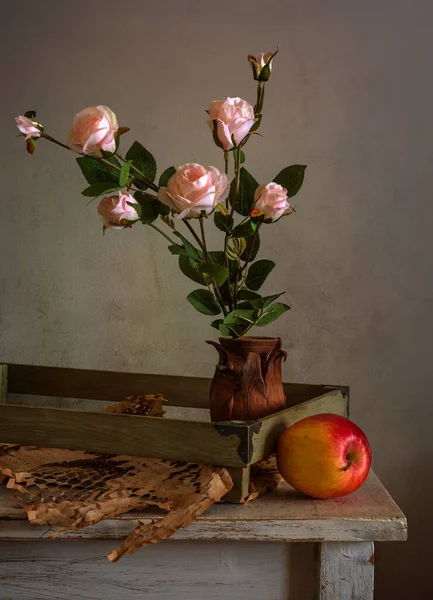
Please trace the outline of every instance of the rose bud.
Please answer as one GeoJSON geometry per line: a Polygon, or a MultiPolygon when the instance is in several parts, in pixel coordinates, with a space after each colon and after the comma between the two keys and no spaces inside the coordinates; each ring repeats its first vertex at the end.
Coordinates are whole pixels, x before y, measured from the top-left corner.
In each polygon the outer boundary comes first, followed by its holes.
{"type": "Polygon", "coordinates": [[[104,197],[99,204],[97,210],[102,219],[105,228],[117,229],[121,229],[126,226],[130,226],[139,219],[139,215],[134,207],[129,204],[134,204],[139,205],[135,199],[130,194],[119,192],[120,193],[110,196],[104,197]]]}
{"type": "Polygon", "coordinates": [[[253,208],[251,216],[256,217],[264,214],[265,219],[270,219],[274,222],[280,219],[282,216],[290,214],[294,211],[293,207],[289,204],[288,200],[287,189],[274,182],[259,186],[255,192],[253,208]]]}
{"type": "Polygon", "coordinates": [[[214,137],[219,145],[226,151],[234,147],[232,136],[233,136],[235,145],[238,146],[248,133],[256,121],[252,105],[238,97],[232,98],[229,97],[225,100],[212,102],[207,112],[209,116],[208,124],[214,133],[214,137]]]}
{"type": "Polygon", "coordinates": [[[248,60],[252,67],[254,80],[259,81],[268,81],[270,77],[272,68],[272,60],[277,53],[278,49],[275,53],[269,52],[260,54],[256,57],[252,55],[248,55],[248,60]]]}
{"type": "Polygon", "coordinates": [[[116,146],[116,141],[115,137],[118,127],[116,115],[106,106],[100,105],[95,107],[89,107],[79,112],[74,118],[72,127],[68,134],[68,144],[71,149],[81,154],[88,154],[98,158],[102,157],[102,150],[108,152],[115,152],[116,146]]]}
{"type": "Polygon", "coordinates": [[[161,187],[158,193],[158,200],[168,206],[177,214],[177,218],[186,219],[201,217],[204,212],[207,216],[213,211],[217,204],[223,202],[228,196],[230,185],[229,178],[215,167],[202,165],[195,163],[191,163],[179,166],[167,183],[167,187],[161,187]]]}
{"type": "Polygon", "coordinates": [[[25,135],[26,139],[33,138],[37,138],[41,136],[41,132],[39,128],[39,124],[35,121],[34,121],[27,117],[22,115],[17,116],[19,117],[15,117],[15,121],[17,126],[21,133],[25,135]]]}

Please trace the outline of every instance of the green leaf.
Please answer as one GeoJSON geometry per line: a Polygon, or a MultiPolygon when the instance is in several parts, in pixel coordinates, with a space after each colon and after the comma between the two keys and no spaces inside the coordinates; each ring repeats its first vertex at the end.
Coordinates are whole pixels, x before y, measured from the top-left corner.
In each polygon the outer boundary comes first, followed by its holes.
{"type": "Polygon", "coordinates": [[[279,318],[283,314],[291,308],[289,306],[281,303],[275,303],[270,305],[260,318],[259,318],[255,324],[258,326],[265,326],[279,318]]]}
{"type": "Polygon", "coordinates": [[[200,313],[208,315],[217,315],[221,313],[221,308],[217,301],[217,300],[213,293],[208,290],[203,289],[199,289],[190,293],[187,297],[187,299],[200,313]]]}
{"type": "Polygon", "coordinates": [[[219,327],[219,331],[220,335],[224,337],[228,337],[232,335],[232,331],[226,326],[225,326],[223,322],[219,327]]]}
{"type": "Polygon", "coordinates": [[[214,222],[216,227],[222,231],[226,232],[228,229],[229,231],[233,224],[233,218],[229,215],[225,215],[219,211],[215,211],[214,214],[214,222]]]}
{"type": "Polygon", "coordinates": [[[143,224],[149,224],[156,220],[159,214],[165,214],[160,212],[164,207],[155,196],[145,192],[136,191],[134,197],[141,206],[141,220],[143,224]]]}
{"type": "Polygon", "coordinates": [[[204,257],[204,253],[200,250],[196,249],[193,244],[190,243],[188,239],[179,232],[175,230],[174,234],[181,239],[184,247],[187,252],[188,255],[194,258],[201,259],[202,261],[204,257]]]}
{"type": "Polygon", "coordinates": [[[235,309],[225,317],[224,322],[227,325],[233,322],[244,321],[250,324],[250,325],[254,325],[256,321],[258,315],[258,311],[253,309],[235,309]]]}
{"type": "Polygon", "coordinates": [[[121,167],[119,161],[113,156],[103,159],[116,166],[112,167],[96,159],[86,156],[76,158],[76,160],[87,182],[91,184],[102,182],[110,182],[117,186],[118,184],[119,173],[121,167]]]}
{"type": "Polygon", "coordinates": [[[290,198],[296,195],[300,189],[303,184],[306,166],[300,165],[293,165],[285,168],[274,178],[274,182],[279,184],[286,188],[288,193],[288,197],[290,198]]]}
{"type": "MultiPolygon", "coordinates": [[[[208,252],[208,254],[212,262],[216,263],[225,267],[226,265],[225,259],[225,255],[223,251],[212,251],[208,252]]],[[[237,269],[237,262],[230,259],[228,260],[229,268],[229,272],[235,274],[237,269]]]]}
{"type": "Polygon", "coordinates": [[[242,253],[241,258],[244,261],[248,260],[253,261],[256,257],[260,248],[260,236],[257,231],[255,236],[246,238],[247,246],[244,252],[242,253]]]}
{"type": "Polygon", "coordinates": [[[126,186],[128,182],[130,169],[132,164],[132,160],[127,160],[122,166],[119,176],[119,185],[122,187],[126,186]]]}
{"type": "MultiPolygon", "coordinates": [[[[126,157],[127,161],[131,160],[134,166],[149,180],[153,182],[156,176],[157,166],[155,159],[152,154],[137,141],[135,141],[127,152],[126,157]]],[[[148,186],[143,182],[136,180],[135,183],[140,189],[146,189],[148,186]]],[[[139,177],[139,175],[135,172],[133,173],[139,177]]]]}
{"type": "Polygon", "coordinates": [[[255,123],[250,130],[252,132],[256,131],[260,127],[262,119],[262,114],[260,114],[256,115],[256,116],[258,120],[255,123]]]}
{"type": "MultiPolygon", "coordinates": [[[[239,196],[236,202],[235,209],[236,212],[244,216],[248,216],[252,210],[254,199],[254,194],[259,184],[249,172],[243,167],[240,169],[240,185],[239,196]]],[[[235,180],[233,180],[231,185],[229,199],[232,206],[234,204],[236,186],[235,180]]]]}
{"type": "Polygon", "coordinates": [[[176,171],[175,167],[171,166],[171,167],[167,168],[161,175],[159,179],[159,187],[166,187],[168,183],[168,180],[174,175],[176,171]]]}
{"type": "Polygon", "coordinates": [[[182,246],[176,245],[172,245],[168,246],[168,248],[172,255],[184,255],[188,256],[188,254],[186,250],[182,246]]]}
{"type": "Polygon", "coordinates": [[[200,273],[197,266],[198,262],[188,256],[184,255],[179,255],[179,267],[183,274],[190,279],[195,282],[201,285],[206,286],[210,283],[209,279],[200,273]]]}
{"type": "Polygon", "coordinates": [[[261,287],[268,276],[275,266],[275,263],[272,261],[264,259],[265,260],[260,260],[254,263],[250,266],[246,280],[246,286],[250,289],[256,291],[261,287]]]}
{"type": "MultiPolygon", "coordinates": [[[[242,151],[241,150],[240,157],[240,164],[243,164],[245,161],[245,153],[242,151]]],[[[237,159],[238,148],[235,147],[233,150],[233,155],[235,163],[236,163],[237,159]]]]}
{"type": "Polygon", "coordinates": [[[257,222],[250,219],[249,218],[246,222],[239,225],[235,227],[231,233],[232,237],[241,238],[247,238],[253,236],[256,230],[257,226],[257,222]]]}
{"type": "Polygon", "coordinates": [[[216,284],[219,286],[223,284],[227,280],[229,273],[226,267],[213,263],[203,262],[201,263],[197,263],[197,267],[200,273],[204,274],[210,278],[215,280],[216,284]]]}
{"type": "Polygon", "coordinates": [[[238,291],[237,298],[239,300],[243,300],[248,301],[258,299],[262,297],[256,292],[245,289],[241,289],[243,290],[238,291]]]}
{"type": "Polygon", "coordinates": [[[81,192],[84,197],[90,197],[94,198],[110,192],[118,191],[122,188],[118,185],[113,187],[113,183],[107,182],[96,183],[91,185],[87,188],[81,192]]]}
{"type": "Polygon", "coordinates": [[[217,319],[211,323],[211,326],[217,329],[222,336],[229,336],[231,335],[231,331],[224,324],[224,323],[223,319],[217,319]]]}
{"type": "Polygon", "coordinates": [[[282,295],[285,293],[283,292],[284,293],[280,293],[268,296],[258,298],[250,300],[250,303],[255,307],[259,309],[264,309],[266,308],[282,295]]]}

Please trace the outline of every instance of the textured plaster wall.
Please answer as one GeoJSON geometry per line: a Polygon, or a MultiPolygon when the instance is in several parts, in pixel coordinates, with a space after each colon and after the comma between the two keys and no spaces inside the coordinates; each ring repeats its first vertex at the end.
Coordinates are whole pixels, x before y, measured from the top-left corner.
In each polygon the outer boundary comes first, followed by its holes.
{"type": "Polygon", "coordinates": [[[102,236],[94,205],[86,208],[80,193],[85,185],[71,154],[41,142],[34,157],[27,156],[13,126],[13,115],[34,108],[50,133],[64,139],[73,115],[87,105],[108,104],[133,131],[123,140],[139,139],[154,153],[162,168],[191,161],[221,166],[221,153],[213,144],[203,111],[213,99],[235,94],[254,101],[254,87],[245,54],[281,47],[267,92],[262,134],[248,145],[248,167],[262,183],[270,180],[285,164],[307,163],[306,183],[296,202],[297,214],[273,227],[263,239],[262,256],[279,261],[266,289],[270,293],[285,290],[293,309],[266,331],[283,336],[289,355],[285,368],[285,380],[352,385],[352,416],[372,440],[375,469],[409,517],[410,542],[379,546],[377,564],[377,599],[429,598],[432,526],[432,418],[433,205],[431,191],[433,120],[432,36],[433,4],[427,1],[267,0],[154,2],[146,1],[18,1],[2,3],[1,37],[1,145],[2,197],[0,205],[0,359],[13,362],[201,376],[211,375],[217,356],[203,341],[214,335],[207,318],[199,316],[184,299],[194,284],[182,276],[159,234],[144,226],[102,236]]]}

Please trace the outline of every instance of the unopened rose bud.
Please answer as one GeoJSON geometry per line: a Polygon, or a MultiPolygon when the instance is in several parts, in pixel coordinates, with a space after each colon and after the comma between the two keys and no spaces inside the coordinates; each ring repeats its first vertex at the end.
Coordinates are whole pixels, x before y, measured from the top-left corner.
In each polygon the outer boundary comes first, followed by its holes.
{"type": "Polygon", "coordinates": [[[282,216],[287,215],[292,213],[294,209],[289,203],[287,190],[282,186],[274,182],[268,184],[259,186],[255,192],[254,199],[253,209],[251,213],[251,217],[257,217],[264,214],[265,219],[271,219],[273,222],[279,220],[282,216]]]}
{"type": "Polygon", "coordinates": [[[262,53],[256,57],[252,55],[248,55],[248,60],[252,67],[253,72],[253,76],[256,81],[261,81],[265,82],[269,80],[271,74],[272,66],[272,60],[279,50],[277,48],[277,51],[273,53],[272,52],[262,53]]]}
{"type": "Polygon", "coordinates": [[[104,228],[117,229],[121,229],[132,224],[139,219],[139,215],[132,204],[139,206],[134,197],[126,193],[119,192],[118,194],[105,197],[99,203],[97,211],[102,218],[104,228]]]}
{"type": "Polygon", "coordinates": [[[21,133],[25,135],[26,139],[33,138],[37,138],[41,136],[41,132],[39,123],[23,115],[20,115],[14,118],[17,126],[21,133]]]}

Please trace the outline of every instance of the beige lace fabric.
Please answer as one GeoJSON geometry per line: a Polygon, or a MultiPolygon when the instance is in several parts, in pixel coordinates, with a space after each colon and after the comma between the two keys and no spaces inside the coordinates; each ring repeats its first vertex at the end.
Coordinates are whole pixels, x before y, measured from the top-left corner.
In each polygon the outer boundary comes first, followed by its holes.
{"type": "MultiPolygon", "coordinates": [[[[0,483],[6,479],[8,488],[15,490],[14,500],[25,510],[31,523],[56,528],[53,537],[66,530],[77,530],[131,511],[141,511],[149,507],[158,507],[167,511],[163,517],[148,524],[140,522],[122,544],[107,557],[114,563],[126,553],[132,554],[142,547],[170,537],[181,527],[186,527],[213,504],[221,500],[234,485],[227,470],[223,467],[180,461],[96,454],[81,451],[0,444],[0,483]]],[[[104,411],[163,416],[165,400],[162,395],[148,395],[137,398],[130,398],[104,411]]],[[[249,500],[253,499],[279,484],[281,480],[273,460],[268,460],[253,466],[249,500]]]]}

